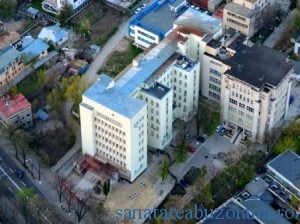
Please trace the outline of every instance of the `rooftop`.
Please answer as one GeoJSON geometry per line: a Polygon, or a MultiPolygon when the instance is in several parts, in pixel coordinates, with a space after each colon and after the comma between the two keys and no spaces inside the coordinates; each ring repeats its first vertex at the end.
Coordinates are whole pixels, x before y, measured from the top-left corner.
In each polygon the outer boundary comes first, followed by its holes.
{"type": "Polygon", "coordinates": [[[177,44],[179,40],[175,38],[177,37],[172,38],[169,36],[148,52],[139,63],[138,67],[133,67],[126,72],[123,76],[119,78],[115,84],[120,92],[127,96],[131,95],[139,86],[149,78],[176,52],[177,48],[177,44]]]}
{"type": "Polygon", "coordinates": [[[161,99],[170,91],[170,88],[167,87],[157,82],[154,82],[153,85],[149,86],[151,87],[147,89],[145,88],[142,89],[142,92],[146,92],[145,93],[150,95],[156,98],[161,99]]]}
{"type": "Polygon", "coordinates": [[[190,8],[184,12],[179,18],[174,21],[174,25],[177,26],[182,26],[186,25],[190,27],[192,27],[199,30],[204,33],[208,33],[209,34],[214,35],[219,32],[222,28],[222,20],[216,18],[196,10],[191,8],[190,8]]]}
{"type": "Polygon", "coordinates": [[[27,54],[29,54],[30,59],[29,57],[27,60],[30,60],[34,58],[35,57],[39,56],[42,52],[46,51],[49,47],[49,45],[42,40],[38,38],[36,39],[35,39],[26,47],[22,51],[22,53],[27,54]]]}
{"type": "Polygon", "coordinates": [[[242,45],[235,55],[229,59],[227,59],[225,63],[232,67],[228,74],[248,83],[254,87],[261,88],[268,84],[276,87],[288,73],[293,67],[291,64],[286,61],[287,55],[279,52],[273,49],[263,46],[254,45],[253,47],[242,45]]]}
{"type": "Polygon", "coordinates": [[[222,5],[221,7],[216,10],[213,14],[214,17],[221,19],[223,19],[224,9],[225,5],[222,5]]]}
{"type": "Polygon", "coordinates": [[[100,75],[98,81],[93,84],[83,95],[83,96],[104,106],[128,118],[131,118],[145,106],[147,105],[143,100],[135,99],[120,92],[118,87],[115,86],[113,79],[105,75],[100,75]]]}
{"type": "MultiPolygon", "coordinates": [[[[163,33],[164,34],[170,31],[173,27],[173,23],[179,15],[183,13],[186,9],[186,7],[184,7],[177,12],[172,11],[170,10],[169,1],[163,1],[162,3],[158,3],[156,0],[149,8],[149,10],[145,10],[139,15],[134,19],[139,26],[143,26],[143,28],[147,29],[151,29],[151,31],[159,31],[163,33]]],[[[176,0],[171,3],[173,4],[177,4],[177,2],[181,3],[182,0],[176,0]]]]}
{"type": "Polygon", "coordinates": [[[300,156],[290,150],[286,150],[286,151],[278,156],[270,162],[267,165],[268,169],[270,167],[281,175],[296,186],[299,190],[300,188],[300,168],[299,170],[300,164],[300,156]]]}
{"type": "Polygon", "coordinates": [[[44,27],[38,36],[38,38],[44,39],[45,38],[46,38],[54,42],[55,43],[60,41],[67,36],[68,36],[68,31],[62,28],[57,25],[53,25],[55,26],[44,27]]]}
{"type": "Polygon", "coordinates": [[[10,97],[2,96],[0,99],[0,113],[7,118],[8,118],[21,111],[31,106],[31,103],[27,101],[25,97],[21,94],[17,94],[16,96],[10,97]]]}
{"type": "Polygon", "coordinates": [[[187,71],[191,71],[194,68],[197,63],[197,62],[190,60],[188,57],[180,55],[177,59],[175,64],[173,64],[177,67],[187,71]]]}
{"type": "Polygon", "coordinates": [[[245,188],[247,191],[248,192],[252,195],[258,196],[262,194],[267,189],[268,185],[265,181],[258,177],[256,178],[252,181],[248,183],[245,187],[245,188]]]}
{"type": "Polygon", "coordinates": [[[229,203],[222,209],[217,210],[213,217],[210,217],[205,220],[202,224],[258,224],[258,222],[250,217],[248,216],[243,216],[244,210],[239,204],[233,201],[229,201],[229,203]],[[236,217],[234,218],[229,218],[231,217],[236,217]],[[235,212],[235,214],[231,213],[235,212]],[[230,216],[227,214],[231,214],[230,216]]]}
{"type": "Polygon", "coordinates": [[[18,51],[12,47],[7,47],[7,48],[0,50],[0,75],[2,72],[3,69],[4,71],[5,66],[11,63],[12,61],[17,59],[21,54],[22,53],[18,51]]]}
{"type": "Polygon", "coordinates": [[[251,10],[241,5],[236,4],[231,2],[232,3],[227,4],[224,9],[225,9],[232,12],[237,13],[237,14],[245,17],[250,18],[255,15],[255,10],[251,10]]]}
{"type": "Polygon", "coordinates": [[[264,224],[290,224],[290,222],[283,217],[274,209],[269,205],[262,201],[258,198],[251,198],[242,202],[242,205],[246,207],[249,211],[256,215],[264,224]]]}

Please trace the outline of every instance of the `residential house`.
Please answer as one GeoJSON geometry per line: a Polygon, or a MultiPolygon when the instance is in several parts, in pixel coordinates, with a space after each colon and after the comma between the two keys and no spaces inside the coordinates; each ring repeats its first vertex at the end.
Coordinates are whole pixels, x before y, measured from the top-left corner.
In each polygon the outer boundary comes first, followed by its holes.
{"type": "Polygon", "coordinates": [[[68,31],[66,29],[62,28],[57,25],[53,25],[55,26],[44,27],[41,31],[38,36],[38,38],[51,43],[58,47],[59,47],[68,41],[69,35],[68,31]]]}
{"type": "Polygon", "coordinates": [[[27,101],[25,97],[20,93],[16,95],[11,97],[9,96],[2,96],[0,99],[0,122],[4,125],[13,125],[17,128],[20,127],[27,128],[33,125],[32,116],[31,103],[27,101]]]}
{"type": "Polygon", "coordinates": [[[81,6],[88,1],[86,0],[44,0],[42,3],[42,8],[46,11],[56,14],[60,14],[59,13],[61,9],[65,3],[70,4],[73,9],[74,10],[75,10],[81,6]]]}

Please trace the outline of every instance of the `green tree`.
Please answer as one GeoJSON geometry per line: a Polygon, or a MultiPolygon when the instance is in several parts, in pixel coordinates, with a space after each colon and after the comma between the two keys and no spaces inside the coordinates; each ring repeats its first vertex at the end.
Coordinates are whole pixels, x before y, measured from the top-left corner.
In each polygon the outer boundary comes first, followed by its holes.
{"type": "Polygon", "coordinates": [[[182,163],[186,161],[188,157],[188,153],[186,141],[183,138],[179,143],[174,150],[174,154],[175,160],[177,163],[182,163]]]}
{"type": "Polygon", "coordinates": [[[82,99],[82,95],[86,90],[89,86],[88,82],[86,77],[74,76],[70,77],[72,78],[67,79],[63,79],[62,85],[62,89],[66,91],[64,91],[64,96],[65,98],[74,102],[74,106],[78,106],[82,99]]]}
{"type": "Polygon", "coordinates": [[[69,25],[68,20],[73,13],[73,9],[72,5],[68,4],[70,3],[65,2],[62,7],[58,16],[57,16],[60,26],[65,27],[67,27],[69,25]]]}
{"type": "Polygon", "coordinates": [[[103,187],[103,192],[105,196],[107,196],[110,190],[110,181],[108,180],[109,181],[105,181],[103,187]]]}
{"type": "Polygon", "coordinates": [[[62,98],[61,94],[58,90],[54,88],[46,97],[46,101],[48,105],[49,104],[52,109],[52,110],[54,117],[58,118],[58,117],[62,116],[63,99],[62,98]]]}
{"type": "Polygon", "coordinates": [[[289,148],[290,149],[295,151],[297,148],[296,149],[297,145],[296,139],[292,136],[284,136],[276,143],[275,148],[275,154],[278,155],[285,151],[285,150],[289,148]]]}
{"type": "Polygon", "coordinates": [[[299,200],[296,198],[298,197],[292,196],[290,203],[290,205],[294,208],[296,208],[299,203],[299,200]]]}
{"type": "Polygon", "coordinates": [[[78,32],[79,32],[83,34],[88,35],[91,28],[91,24],[89,20],[90,19],[85,18],[87,19],[83,19],[78,26],[78,32]]]}
{"type": "Polygon", "coordinates": [[[26,131],[22,129],[15,130],[14,137],[17,141],[16,143],[17,149],[20,154],[22,158],[22,163],[26,168],[26,161],[27,155],[31,149],[30,146],[30,145],[33,141],[33,137],[26,131]]]}
{"type": "Polygon", "coordinates": [[[162,184],[165,181],[168,176],[169,170],[169,160],[167,156],[164,156],[163,162],[162,163],[159,168],[158,172],[159,178],[160,176],[162,180],[162,184]]]}
{"type": "Polygon", "coordinates": [[[37,72],[37,81],[39,86],[43,86],[45,85],[46,79],[45,70],[43,69],[39,69],[37,72]]]}
{"type": "Polygon", "coordinates": [[[17,0],[1,0],[0,3],[0,18],[7,18],[12,16],[16,9],[17,4],[17,0]]]}
{"type": "Polygon", "coordinates": [[[29,214],[31,214],[37,202],[38,197],[37,196],[33,191],[31,188],[23,188],[18,192],[17,196],[21,209],[21,213],[23,214],[25,221],[26,224],[29,222],[29,214]]]}

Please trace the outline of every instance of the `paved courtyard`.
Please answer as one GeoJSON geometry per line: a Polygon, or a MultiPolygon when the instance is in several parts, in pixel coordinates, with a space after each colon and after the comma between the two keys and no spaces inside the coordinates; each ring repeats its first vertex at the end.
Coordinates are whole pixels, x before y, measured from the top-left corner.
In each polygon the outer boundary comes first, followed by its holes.
{"type": "MultiPolygon", "coordinates": [[[[191,142],[190,145],[196,146],[197,150],[195,153],[189,153],[189,157],[187,161],[183,164],[179,164],[175,163],[170,167],[170,171],[178,178],[178,180],[182,179],[189,170],[193,166],[200,168],[204,165],[208,166],[207,167],[209,177],[214,176],[221,169],[225,167],[224,161],[220,161],[218,158],[218,154],[222,152],[227,154],[229,151],[233,151],[238,150],[238,146],[230,142],[230,139],[216,133],[211,136],[202,144],[195,141],[191,142]]],[[[170,148],[169,153],[171,149],[170,148]]]]}
{"type": "MultiPolygon", "coordinates": [[[[126,209],[140,209],[142,210],[149,209],[153,210],[153,208],[158,206],[162,202],[166,196],[173,188],[175,184],[175,180],[170,177],[168,177],[164,184],[161,184],[161,179],[157,176],[159,164],[162,159],[163,159],[163,155],[148,154],[150,162],[149,162],[147,170],[140,176],[131,184],[125,181],[119,182],[117,186],[110,192],[105,203],[105,207],[109,209],[112,213],[114,218],[116,215],[116,209],[122,209],[123,212],[125,208],[126,209]]],[[[130,223],[143,223],[144,220],[135,220],[130,223]]]]}

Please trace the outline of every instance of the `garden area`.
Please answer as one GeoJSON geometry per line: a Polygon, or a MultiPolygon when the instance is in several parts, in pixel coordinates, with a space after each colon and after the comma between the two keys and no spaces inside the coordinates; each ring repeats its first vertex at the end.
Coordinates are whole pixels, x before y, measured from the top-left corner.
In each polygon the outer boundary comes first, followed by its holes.
{"type": "Polygon", "coordinates": [[[127,40],[128,39],[123,39],[118,45],[118,46],[115,50],[108,58],[104,64],[99,70],[98,72],[99,74],[104,73],[112,77],[116,76],[129,65],[136,56],[137,56],[144,51],[143,50],[134,46],[132,42],[127,40]]]}
{"type": "Polygon", "coordinates": [[[74,42],[77,48],[86,48],[92,44],[96,44],[101,46],[117,31],[118,27],[122,22],[125,17],[123,13],[112,8],[106,5],[100,1],[94,1],[94,2],[71,20],[71,24],[75,27],[75,30],[77,34],[77,38],[74,42]]]}

